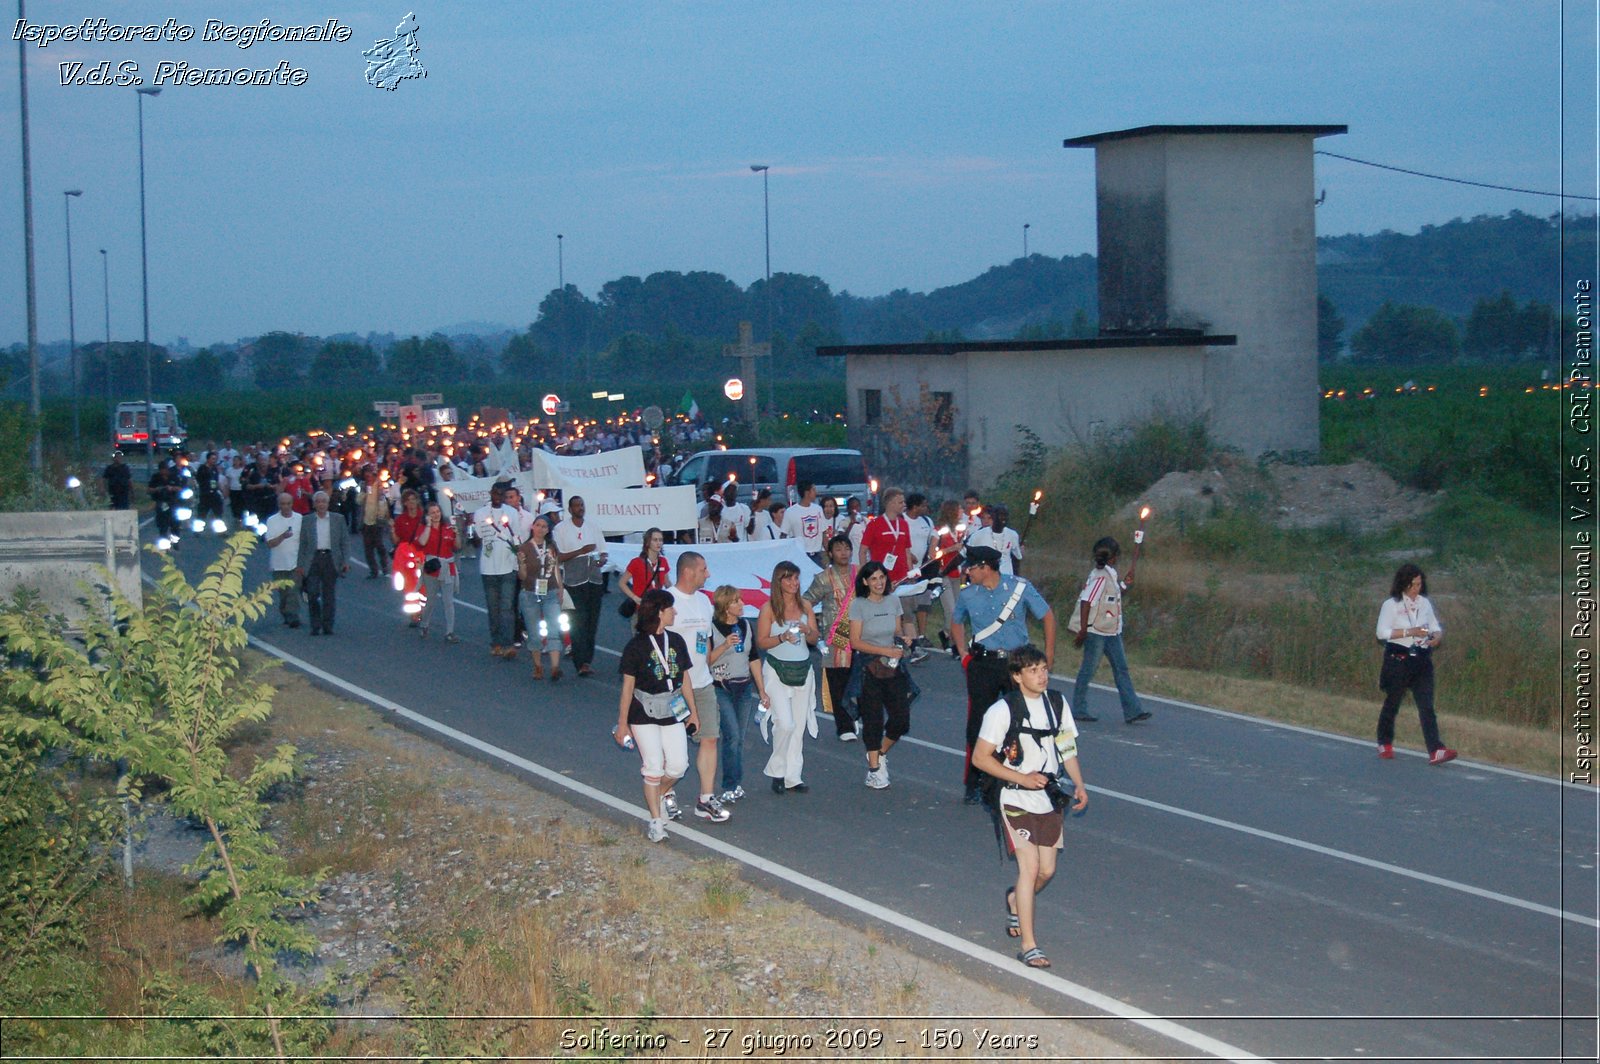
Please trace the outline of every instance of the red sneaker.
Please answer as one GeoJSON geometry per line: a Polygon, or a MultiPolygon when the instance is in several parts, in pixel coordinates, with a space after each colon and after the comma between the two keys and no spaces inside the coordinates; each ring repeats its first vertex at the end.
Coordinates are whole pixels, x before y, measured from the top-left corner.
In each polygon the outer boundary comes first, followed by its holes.
{"type": "Polygon", "coordinates": [[[1381,759],[1394,759],[1394,754],[1393,745],[1388,743],[1380,743],[1378,746],[1378,757],[1381,759]]]}
{"type": "Polygon", "coordinates": [[[1430,765],[1441,765],[1458,758],[1458,753],[1453,749],[1442,747],[1433,751],[1429,759],[1430,765]]]}

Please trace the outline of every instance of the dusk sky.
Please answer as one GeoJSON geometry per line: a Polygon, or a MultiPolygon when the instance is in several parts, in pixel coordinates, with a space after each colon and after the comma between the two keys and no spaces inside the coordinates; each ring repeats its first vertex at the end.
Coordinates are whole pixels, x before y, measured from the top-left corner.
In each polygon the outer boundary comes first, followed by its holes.
{"type": "MultiPolygon", "coordinates": [[[[662,270],[716,270],[744,286],[763,275],[762,180],[750,164],[770,164],[772,270],[820,275],[834,290],[866,295],[955,284],[1020,256],[1025,222],[1031,251],[1056,256],[1094,251],[1093,151],[1062,148],[1063,138],[1154,123],[1345,123],[1349,135],[1320,139],[1320,148],[1381,163],[1507,186],[1595,195],[1595,4],[1589,0],[1326,0],[1317,3],[1082,0],[1071,2],[609,2],[598,0],[448,3],[28,2],[29,24],[175,22],[196,28],[191,42],[27,44],[40,341],[67,338],[64,189],[84,190],[71,204],[79,342],[104,339],[101,247],[108,250],[112,337],[140,336],[137,110],[133,87],[61,85],[60,63],[136,62],[148,86],[163,59],[199,67],[303,68],[305,84],[244,87],[170,85],[144,103],[152,340],[206,344],[282,329],[320,335],[344,331],[422,332],[470,320],[526,327],[557,280],[557,233],[564,234],[565,279],[592,298],[606,280],[662,270]],[[413,10],[425,76],[387,91],[366,84],[363,53],[413,10]],[[281,26],[337,21],[352,32],[348,43],[202,43],[207,19],[257,25],[264,17],[281,26]]],[[[1554,213],[1560,200],[1432,181],[1318,157],[1320,234],[1416,229],[1480,213],[1554,213]]],[[[10,34],[0,52],[0,277],[0,344],[25,340],[18,48],[10,34]]],[[[8,0],[3,24],[15,32],[16,0],[8,0]]]]}

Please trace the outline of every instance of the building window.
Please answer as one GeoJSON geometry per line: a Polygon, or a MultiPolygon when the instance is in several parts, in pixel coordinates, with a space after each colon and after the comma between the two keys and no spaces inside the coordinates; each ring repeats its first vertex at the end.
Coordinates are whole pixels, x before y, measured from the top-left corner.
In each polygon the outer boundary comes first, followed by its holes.
{"type": "Polygon", "coordinates": [[[874,425],[880,423],[882,416],[882,395],[880,389],[860,389],[860,398],[864,425],[874,425]]]}
{"type": "Polygon", "coordinates": [[[946,391],[932,391],[930,395],[934,404],[934,412],[933,417],[935,428],[942,432],[950,432],[953,428],[953,393],[946,391]]]}

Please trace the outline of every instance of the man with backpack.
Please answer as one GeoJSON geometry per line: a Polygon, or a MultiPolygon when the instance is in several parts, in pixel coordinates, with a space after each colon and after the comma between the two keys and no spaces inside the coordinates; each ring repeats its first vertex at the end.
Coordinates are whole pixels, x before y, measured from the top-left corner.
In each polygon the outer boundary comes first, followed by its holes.
{"type": "Polygon", "coordinates": [[[1087,810],[1087,792],[1077,758],[1076,729],[1062,693],[1048,690],[1050,671],[1046,655],[1029,643],[1008,655],[1009,672],[1016,688],[994,702],[984,714],[972,758],[972,766],[987,775],[986,799],[1017,862],[1017,882],[1005,892],[1007,935],[1020,941],[1019,961],[1030,968],[1045,969],[1052,965],[1035,938],[1035,898],[1053,876],[1064,840],[1063,811],[1070,807],[1075,816],[1087,810]],[[1063,784],[1063,774],[1072,782],[1070,794],[1063,784]]]}
{"type": "Polygon", "coordinates": [[[983,776],[972,765],[972,754],[984,712],[1011,687],[1009,660],[1011,653],[1029,644],[1028,616],[1042,621],[1046,665],[1053,665],[1056,636],[1055,614],[1039,592],[1024,578],[1000,574],[1000,553],[992,547],[972,546],[966,550],[968,586],[959,593],[952,616],[951,636],[966,673],[968,703],[966,742],[965,803],[979,804],[979,785],[983,776]]]}

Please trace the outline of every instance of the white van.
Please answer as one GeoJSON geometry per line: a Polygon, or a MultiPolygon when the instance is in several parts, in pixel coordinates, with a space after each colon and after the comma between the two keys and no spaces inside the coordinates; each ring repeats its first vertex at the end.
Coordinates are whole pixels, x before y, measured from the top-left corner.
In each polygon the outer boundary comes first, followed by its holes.
{"type": "MultiPolygon", "coordinates": [[[[151,446],[151,435],[146,419],[147,404],[143,401],[118,403],[114,417],[112,444],[118,448],[126,450],[151,446]]],[[[154,445],[158,448],[182,447],[186,441],[187,433],[179,418],[177,408],[172,403],[152,403],[147,405],[155,426],[154,445]]]]}
{"type": "Polygon", "coordinates": [[[796,485],[803,480],[815,484],[819,498],[832,495],[842,503],[852,495],[865,499],[869,492],[865,461],[861,451],[850,449],[789,448],[744,448],[740,449],[702,451],[690,458],[667,479],[669,484],[699,487],[710,480],[722,485],[732,478],[739,484],[739,500],[749,503],[760,488],[770,489],[775,496],[797,502],[796,485]]]}

